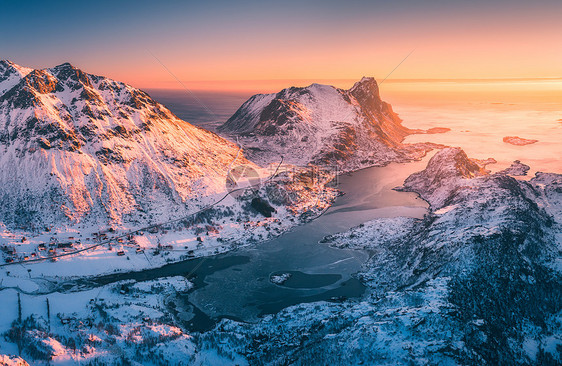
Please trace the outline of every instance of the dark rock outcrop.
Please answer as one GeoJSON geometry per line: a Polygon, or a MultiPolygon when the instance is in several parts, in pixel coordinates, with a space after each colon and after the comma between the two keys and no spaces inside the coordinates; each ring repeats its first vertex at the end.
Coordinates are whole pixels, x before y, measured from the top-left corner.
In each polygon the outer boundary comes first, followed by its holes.
{"type": "Polygon", "coordinates": [[[265,200],[261,198],[257,197],[256,197],[252,199],[251,203],[251,207],[255,210],[261,214],[266,217],[271,217],[274,212],[276,212],[275,208],[274,208],[265,200]]]}

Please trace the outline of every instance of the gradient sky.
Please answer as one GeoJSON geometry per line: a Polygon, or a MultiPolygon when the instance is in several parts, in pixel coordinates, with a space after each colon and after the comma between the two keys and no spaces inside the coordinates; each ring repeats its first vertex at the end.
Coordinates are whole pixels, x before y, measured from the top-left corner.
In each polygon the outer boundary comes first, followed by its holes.
{"type": "Polygon", "coordinates": [[[207,1],[203,2],[181,1],[0,1],[0,59],[9,59],[19,64],[39,68],[49,67],[68,61],[88,72],[107,76],[144,88],[180,86],[152,55],[158,58],[180,79],[193,88],[237,87],[270,81],[357,79],[365,74],[381,80],[414,48],[412,55],[392,74],[392,78],[485,78],[562,77],[562,1],[477,0],[473,1],[440,0],[422,1],[207,1]]]}

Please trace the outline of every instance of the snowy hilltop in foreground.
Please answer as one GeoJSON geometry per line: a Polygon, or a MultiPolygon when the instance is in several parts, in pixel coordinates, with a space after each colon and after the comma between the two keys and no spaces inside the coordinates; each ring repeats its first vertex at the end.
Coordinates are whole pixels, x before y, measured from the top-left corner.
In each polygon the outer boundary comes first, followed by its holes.
{"type": "Polygon", "coordinates": [[[283,155],[288,162],[299,165],[305,165],[309,163],[323,165],[342,165],[345,170],[349,171],[364,167],[420,158],[435,145],[431,144],[402,144],[404,137],[413,133],[425,133],[426,131],[412,130],[402,126],[401,120],[389,104],[381,100],[377,83],[374,78],[365,77],[348,90],[340,89],[329,85],[313,84],[307,87],[291,87],[274,94],[259,94],[252,97],[223,125],[219,128],[219,132],[237,137],[249,156],[259,162],[271,162],[283,155]]]}

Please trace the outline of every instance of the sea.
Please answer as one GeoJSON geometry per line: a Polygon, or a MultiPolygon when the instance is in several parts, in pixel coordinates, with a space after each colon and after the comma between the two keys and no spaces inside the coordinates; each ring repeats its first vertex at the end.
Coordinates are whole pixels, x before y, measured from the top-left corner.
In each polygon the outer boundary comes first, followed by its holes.
{"type": "MultiPolygon", "coordinates": [[[[498,163],[486,167],[493,172],[505,169],[516,159],[530,166],[529,177],[537,171],[562,173],[562,78],[541,79],[454,80],[386,80],[379,84],[381,98],[390,103],[408,128],[427,129],[435,127],[449,127],[449,132],[429,135],[423,134],[410,135],[405,139],[405,143],[430,142],[463,148],[469,157],[480,159],[494,158],[498,163]],[[514,136],[538,142],[523,146],[508,144],[502,140],[509,136],[514,136]]],[[[238,91],[195,91],[184,89],[154,89],[148,91],[151,96],[166,106],[180,118],[193,124],[213,131],[230,117],[249,97],[259,92],[250,90],[238,91]]],[[[352,81],[338,81],[333,84],[345,88],[351,87],[352,81]]]]}

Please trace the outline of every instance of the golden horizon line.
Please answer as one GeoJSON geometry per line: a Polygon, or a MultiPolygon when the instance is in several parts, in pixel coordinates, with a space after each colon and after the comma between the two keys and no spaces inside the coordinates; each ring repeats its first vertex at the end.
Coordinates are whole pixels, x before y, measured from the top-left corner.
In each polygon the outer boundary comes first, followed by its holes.
{"type": "MultiPolygon", "coordinates": [[[[397,83],[420,82],[514,82],[537,81],[562,81],[562,77],[507,77],[503,78],[402,78],[386,79],[384,83],[397,83]]],[[[294,79],[286,78],[281,79],[240,79],[218,80],[187,80],[181,81],[187,83],[257,83],[280,82],[298,82],[317,83],[325,81],[335,82],[355,82],[361,79],[356,78],[324,78],[320,79],[308,78],[298,78],[294,79]]],[[[153,84],[164,83],[175,83],[171,80],[164,81],[154,81],[153,84]]]]}

